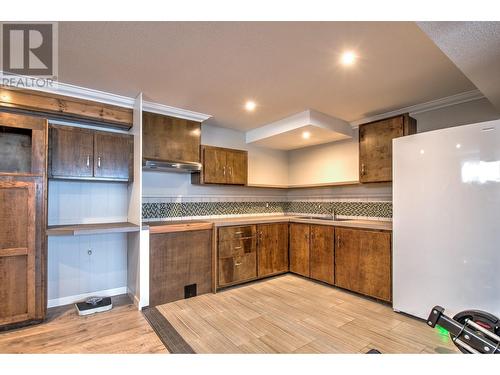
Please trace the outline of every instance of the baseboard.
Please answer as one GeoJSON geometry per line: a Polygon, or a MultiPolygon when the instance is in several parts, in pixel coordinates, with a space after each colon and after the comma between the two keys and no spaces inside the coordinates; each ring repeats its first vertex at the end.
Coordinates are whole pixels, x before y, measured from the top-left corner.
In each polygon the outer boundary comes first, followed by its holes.
{"type": "Polygon", "coordinates": [[[47,306],[48,308],[60,306],[67,305],[84,300],[86,298],[94,296],[107,297],[125,294],[127,294],[127,287],[120,287],[111,289],[96,291],[90,293],[86,293],[82,294],[69,296],[53,299],[48,300],[47,306]]]}
{"type": "Polygon", "coordinates": [[[132,292],[128,287],[127,289],[127,294],[132,301],[135,307],[140,310],[140,302],[138,297],[133,293],[132,292]]]}

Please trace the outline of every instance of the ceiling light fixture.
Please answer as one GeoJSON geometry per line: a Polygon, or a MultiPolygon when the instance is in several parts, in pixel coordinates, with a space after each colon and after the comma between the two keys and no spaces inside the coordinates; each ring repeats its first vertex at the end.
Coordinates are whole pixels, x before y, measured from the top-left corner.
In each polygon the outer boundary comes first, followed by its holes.
{"type": "Polygon", "coordinates": [[[342,53],[340,61],[343,65],[348,66],[350,66],[354,64],[357,58],[356,54],[352,51],[346,51],[342,53]]]}
{"type": "Polygon", "coordinates": [[[302,134],[302,138],[305,139],[309,139],[311,135],[312,134],[308,131],[304,131],[302,134]]]}
{"type": "Polygon", "coordinates": [[[252,112],[250,111],[254,111],[256,107],[256,103],[254,101],[250,100],[245,103],[245,108],[246,110],[252,112]]]}

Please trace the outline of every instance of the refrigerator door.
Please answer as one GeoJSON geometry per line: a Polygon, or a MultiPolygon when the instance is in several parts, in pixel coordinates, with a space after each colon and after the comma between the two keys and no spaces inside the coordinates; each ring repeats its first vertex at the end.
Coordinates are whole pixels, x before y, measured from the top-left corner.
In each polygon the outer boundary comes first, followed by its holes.
{"type": "Polygon", "coordinates": [[[434,305],[441,305],[451,314],[467,309],[481,309],[500,317],[500,120],[439,130],[395,139],[393,145],[393,309],[425,319],[434,305]]]}

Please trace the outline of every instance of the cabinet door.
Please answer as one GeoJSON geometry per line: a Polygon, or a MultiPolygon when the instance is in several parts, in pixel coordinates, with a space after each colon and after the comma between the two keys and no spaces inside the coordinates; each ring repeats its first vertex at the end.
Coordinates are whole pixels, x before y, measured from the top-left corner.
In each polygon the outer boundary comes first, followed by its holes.
{"type": "Polygon", "coordinates": [[[35,242],[36,220],[36,187],[35,182],[7,181],[0,181],[0,326],[13,323],[34,319],[36,306],[35,297],[35,256],[36,246],[35,242]]]}
{"type": "Polygon", "coordinates": [[[309,246],[310,238],[310,226],[307,224],[290,223],[290,271],[297,274],[308,277],[310,276],[310,250],[309,246]]]}
{"type": "Polygon", "coordinates": [[[226,168],[227,160],[227,155],[225,150],[217,148],[209,147],[204,146],[203,151],[203,179],[204,183],[210,183],[225,184],[227,177],[227,166],[226,168]]]}
{"type": "Polygon", "coordinates": [[[247,183],[248,168],[247,165],[247,152],[243,151],[233,150],[227,150],[227,184],[246,185],[247,183]]]}
{"type": "Polygon", "coordinates": [[[353,229],[341,228],[337,227],[335,230],[336,245],[335,243],[335,266],[334,270],[335,274],[335,285],[350,290],[360,292],[360,241],[359,230],[353,229]]]}
{"type": "Polygon", "coordinates": [[[98,178],[116,180],[121,180],[125,181],[132,180],[133,160],[133,140],[132,136],[120,134],[100,132],[96,132],[94,136],[94,177],[98,178]]]}
{"type": "Polygon", "coordinates": [[[359,286],[359,292],[386,301],[391,301],[392,296],[391,277],[391,234],[388,232],[380,232],[359,230],[360,244],[359,286]]]}
{"type": "Polygon", "coordinates": [[[288,271],[288,224],[284,223],[277,223],[275,224],[262,224],[257,226],[258,240],[258,251],[257,255],[258,259],[258,276],[262,277],[284,272],[288,271]]]}
{"type": "Polygon", "coordinates": [[[392,181],[392,140],[404,135],[404,116],[400,116],[359,126],[359,151],[360,173],[360,182],[377,182],[392,181]]]}
{"type": "Polygon", "coordinates": [[[185,298],[185,286],[195,284],[197,288],[197,294],[200,295],[211,291],[211,277],[212,271],[211,264],[212,230],[195,231],[159,234],[150,235],[150,305],[153,306],[185,298]]]}
{"type": "Polygon", "coordinates": [[[184,162],[200,162],[200,156],[201,124],[198,122],[161,115],[153,113],[143,112],[143,158],[159,159],[184,162]]]}
{"type": "Polygon", "coordinates": [[[334,284],[334,229],[332,226],[316,225],[311,225],[310,228],[310,274],[311,278],[331,284],[334,284]]]}
{"type": "Polygon", "coordinates": [[[70,127],[54,127],[50,129],[51,136],[50,141],[50,176],[55,177],[68,178],[93,177],[93,168],[94,162],[93,158],[94,150],[93,151],[94,144],[93,131],[85,129],[70,127]]]}

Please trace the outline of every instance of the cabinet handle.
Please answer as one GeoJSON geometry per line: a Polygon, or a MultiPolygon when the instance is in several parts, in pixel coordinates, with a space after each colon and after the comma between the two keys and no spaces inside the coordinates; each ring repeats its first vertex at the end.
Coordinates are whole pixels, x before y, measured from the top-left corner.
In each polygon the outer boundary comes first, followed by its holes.
{"type": "Polygon", "coordinates": [[[236,266],[240,266],[242,263],[243,262],[238,262],[234,264],[236,266]]]}
{"type": "Polygon", "coordinates": [[[226,176],[226,168],[224,165],[223,170],[223,175],[226,176]]]}
{"type": "Polygon", "coordinates": [[[228,167],[229,172],[229,176],[232,176],[232,168],[230,167],[228,167]]]}
{"type": "Polygon", "coordinates": [[[241,246],[238,246],[233,248],[236,250],[238,250],[242,248],[241,246]]]}
{"type": "Polygon", "coordinates": [[[87,168],[91,167],[90,166],[90,155],[87,155],[86,164],[87,168]]]}
{"type": "Polygon", "coordinates": [[[98,163],[97,164],[98,168],[101,168],[101,158],[99,155],[98,159],[98,163]]]}
{"type": "Polygon", "coordinates": [[[361,165],[361,175],[364,176],[365,174],[365,165],[363,162],[361,165]]]}
{"type": "Polygon", "coordinates": [[[244,233],[242,231],[238,231],[234,233],[235,235],[244,233]]]}
{"type": "Polygon", "coordinates": [[[338,234],[337,239],[337,248],[341,247],[340,246],[340,237],[338,234]]]}

